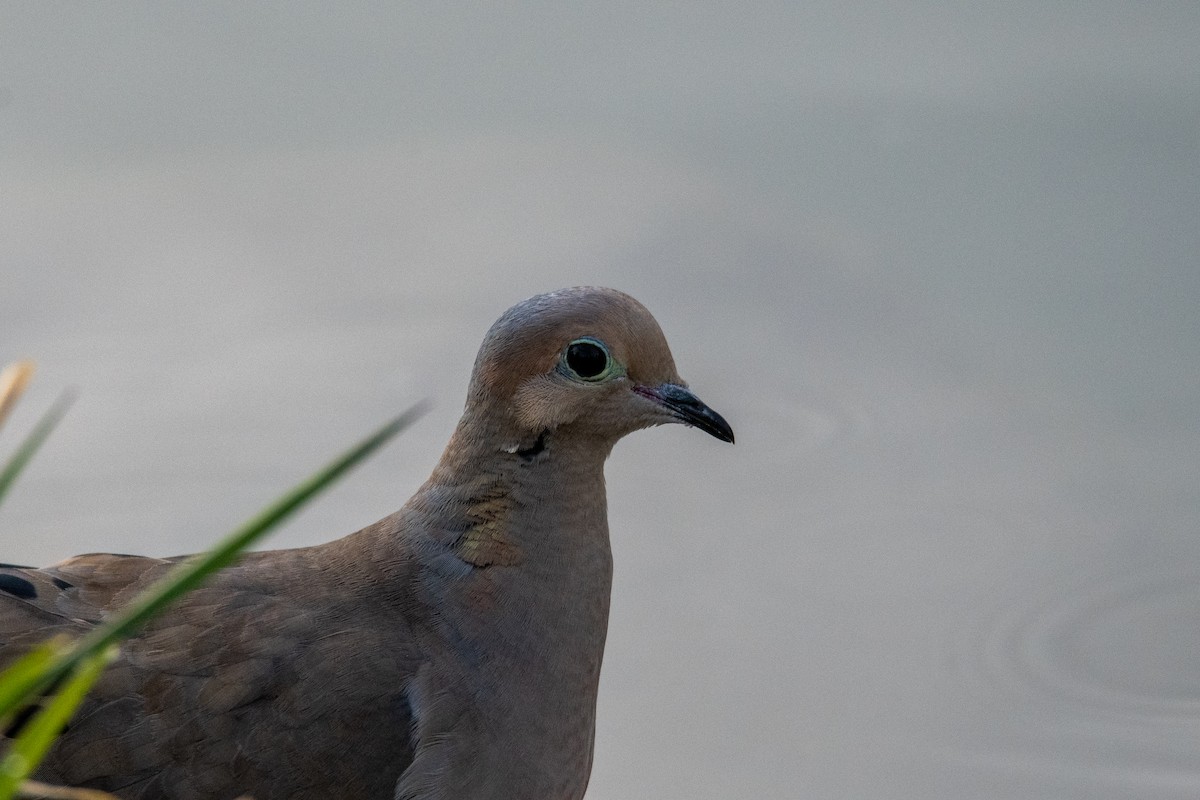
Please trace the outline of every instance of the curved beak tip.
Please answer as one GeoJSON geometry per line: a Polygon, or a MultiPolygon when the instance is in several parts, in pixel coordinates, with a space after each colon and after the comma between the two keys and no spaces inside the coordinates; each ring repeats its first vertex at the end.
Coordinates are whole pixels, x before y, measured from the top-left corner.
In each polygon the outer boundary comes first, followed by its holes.
{"type": "Polygon", "coordinates": [[[709,409],[714,423],[713,427],[703,427],[701,429],[720,440],[731,444],[735,444],[735,436],[731,427],[723,417],[716,412],[709,409]]]}
{"type": "Polygon", "coordinates": [[[672,384],[666,384],[656,387],[639,387],[639,392],[668,409],[678,421],[703,431],[722,441],[734,444],[735,438],[731,426],[720,414],[709,407],[688,389],[672,384]]]}

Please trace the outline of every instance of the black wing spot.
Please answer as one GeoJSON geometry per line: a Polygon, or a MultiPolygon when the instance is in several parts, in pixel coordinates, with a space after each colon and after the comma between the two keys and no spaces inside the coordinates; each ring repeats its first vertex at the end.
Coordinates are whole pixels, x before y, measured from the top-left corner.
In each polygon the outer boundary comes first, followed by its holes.
{"type": "Polygon", "coordinates": [[[22,599],[29,599],[37,597],[37,592],[33,583],[25,579],[18,576],[6,573],[0,573],[0,590],[22,599]]]}
{"type": "Polygon", "coordinates": [[[3,733],[4,737],[11,739],[16,738],[24,727],[35,714],[43,709],[38,703],[34,703],[23,708],[16,714],[12,721],[3,733]]]}
{"type": "MultiPolygon", "coordinates": [[[[11,739],[15,739],[21,732],[33,717],[44,709],[43,705],[36,702],[21,709],[15,716],[12,721],[3,732],[3,737],[11,739]]],[[[65,733],[71,728],[70,723],[63,726],[61,733],[65,733]]]]}
{"type": "Polygon", "coordinates": [[[57,577],[53,577],[52,581],[57,588],[64,590],[72,588],[74,585],[62,579],[57,577]]]}

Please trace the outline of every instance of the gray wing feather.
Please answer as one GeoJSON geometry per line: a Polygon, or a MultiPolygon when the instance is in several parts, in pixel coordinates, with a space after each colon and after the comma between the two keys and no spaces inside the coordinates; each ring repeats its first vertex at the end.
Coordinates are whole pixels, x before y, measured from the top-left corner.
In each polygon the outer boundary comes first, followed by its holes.
{"type": "MultiPolygon", "coordinates": [[[[102,789],[127,798],[221,798],[249,794],[260,800],[338,796],[391,799],[398,777],[412,760],[413,718],[403,691],[417,664],[403,627],[375,618],[366,599],[347,596],[336,574],[320,567],[317,548],[251,554],[187,597],[123,646],[120,658],[108,669],[45,762],[38,777],[51,782],[102,789]]],[[[54,633],[81,635],[174,565],[171,560],[92,553],[42,569],[10,567],[0,568],[0,666],[54,633]]]]}

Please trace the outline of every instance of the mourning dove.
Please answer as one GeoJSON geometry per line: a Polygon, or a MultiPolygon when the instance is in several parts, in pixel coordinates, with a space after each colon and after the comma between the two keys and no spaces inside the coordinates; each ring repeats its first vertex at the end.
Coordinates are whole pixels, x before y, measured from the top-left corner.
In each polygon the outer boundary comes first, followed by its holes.
{"type": "MultiPolygon", "coordinates": [[[[597,690],[610,600],[611,566],[603,464],[617,440],[634,430],[678,421],[732,443],[730,425],[685,387],[657,322],[637,300],[615,290],[585,287],[538,295],[511,308],[489,329],[476,360],[464,413],[431,477],[399,511],[347,537],[314,547],[248,553],[130,639],[37,775],[43,781],[103,789],[125,798],[226,799],[248,794],[259,800],[355,798],[414,800],[576,800],[583,796],[591,770],[597,690]]],[[[0,655],[5,662],[53,633],[82,634],[168,570],[178,560],[91,553],[42,569],[8,566],[0,571],[0,655]]]]}

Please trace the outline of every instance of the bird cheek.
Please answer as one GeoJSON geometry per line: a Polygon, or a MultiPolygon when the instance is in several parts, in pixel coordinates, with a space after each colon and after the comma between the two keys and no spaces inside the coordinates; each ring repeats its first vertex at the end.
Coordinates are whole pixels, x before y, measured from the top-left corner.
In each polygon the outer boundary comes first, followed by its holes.
{"type": "Polygon", "coordinates": [[[564,389],[551,376],[543,375],[528,380],[518,388],[513,397],[514,412],[520,425],[529,431],[539,431],[556,428],[573,420],[577,415],[577,406],[564,397],[564,389]]]}
{"type": "Polygon", "coordinates": [[[619,408],[619,413],[623,429],[626,433],[676,421],[660,406],[630,391],[619,408]]]}

